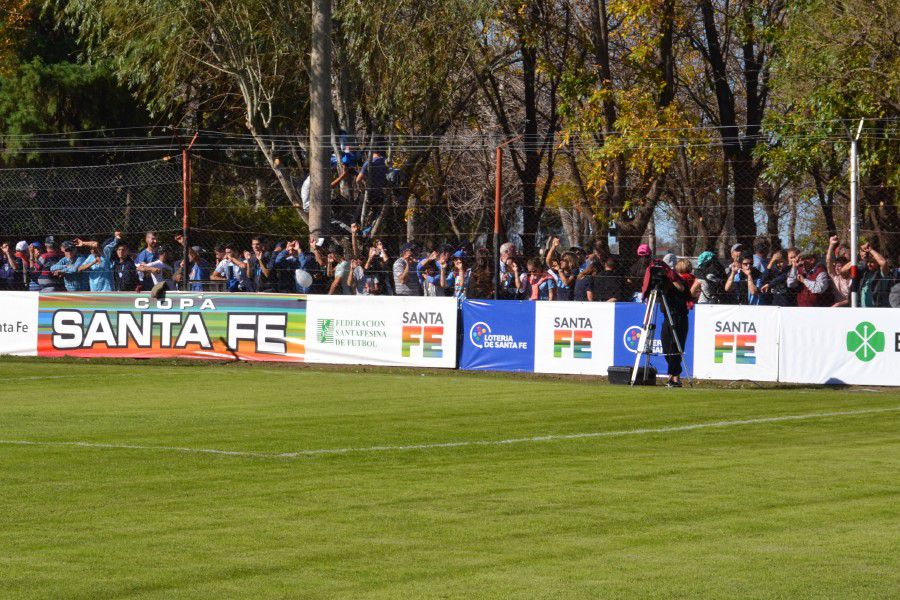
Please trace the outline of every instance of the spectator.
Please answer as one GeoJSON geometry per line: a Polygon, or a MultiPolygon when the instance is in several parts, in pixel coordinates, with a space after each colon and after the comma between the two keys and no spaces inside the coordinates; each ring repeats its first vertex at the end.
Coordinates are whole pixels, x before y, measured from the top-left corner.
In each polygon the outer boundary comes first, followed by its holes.
{"type": "Polygon", "coordinates": [[[771,247],[768,237],[764,235],[759,235],[754,239],[753,246],[753,267],[764,276],[766,274],[768,261],[768,257],[771,247]]]}
{"type": "MultiPolygon", "coordinates": [[[[152,231],[148,231],[145,235],[145,248],[136,256],[134,260],[136,267],[143,265],[147,265],[158,260],[159,254],[159,245],[156,233],[152,231]]],[[[142,289],[147,290],[153,287],[153,277],[151,271],[138,269],[142,289]]]]}
{"type": "Polygon", "coordinates": [[[852,266],[846,256],[838,254],[839,242],[837,236],[832,236],[829,241],[829,247],[826,256],[826,270],[832,282],[834,297],[834,307],[842,307],[849,306],[850,302],[850,294],[852,283],[851,270],[852,266]]]}
{"type": "Polygon", "coordinates": [[[622,286],[623,282],[621,277],[618,272],[616,259],[613,257],[608,257],[604,262],[602,271],[590,278],[591,282],[591,286],[587,293],[587,299],[591,301],[612,302],[617,302],[626,300],[626,293],[622,286]]]}
{"type": "Polygon", "coordinates": [[[782,251],[777,251],[772,256],[767,266],[766,272],[763,276],[761,290],[763,294],[763,303],[778,306],[796,306],[796,294],[787,286],[787,279],[790,273],[790,267],[782,251]]]}
{"type": "Polygon", "coordinates": [[[459,301],[467,299],[472,271],[468,266],[468,262],[464,250],[459,250],[452,255],[452,265],[449,273],[446,278],[446,283],[448,288],[452,289],[453,296],[459,301]]]}
{"type": "Polygon", "coordinates": [[[213,263],[218,266],[224,258],[226,253],[225,248],[225,244],[219,243],[214,246],[214,259],[213,263]]]}
{"type": "Polygon", "coordinates": [[[831,306],[833,296],[830,289],[831,282],[824,266],[818,264],[816,254],[809,250],[796,258],[787,278],[787,286],[797,291],[796,301],[798,306],[802,307],[819,306],[831,306]]]}
{"type": "Polygon", "coordinates": [[[97,241],[87,241],[76,238],[74,242],[75,246],[89,248],[91,254],[82,260],[78,270],[87,275],[90,292],[110,292],[114,290],[113,275],[112,255],[122,234],[117,231],[113,239],[102,246],[97,241]]]}
{"type": "Polygon", "coordinates": [[[861,260],[859,280],[860,307],[890,307],[890,290],[893,284],[891,273],[887,260],[868,243],[861,245],[859,252],[861,260]]]}
{"type": "MultiPolygon", "coordinates": [[[[387,188],[387,166],[382,151],[377,149],[372,151],[371,158],[364,163],[356,178],[357,185],[366,182],[367,203],[371,211],[377,211],[384,205],[384,201],[387,188]]],[[[356,221],[361,223],[364,216],[362,213],[362,206],[360,206],[360,211],[356,221]]]]}
{"type": "Polygon", "coordinates": [[[307,273],[308,281],[308,285],[302,285],[301,282],[306,277],[298,277],[298,271],[302,270],[301,261],[302,254],[299,241],[293,240],[285,243],[284,249],[276,254],[274,262],[278,291],[286,293],[308,293],[312,280],[311,275],[307,273]]]}
{"type": "Polygon", "coordinates": [[[524,288],[527,295],[527,299],[534,301],[541,300],[547,300],[552,301],[556,299],[556,287],[554,278],[548,273],[542,269],[542,261],[535,257],[527,260],[526,264],[528,272],[521,275],[521,283],[524,284],[518,288],[520,289],[524,288]]]}
{"type": "Polygon", "coordinates": [[[275,291],[277,284],[277,280],[274,268],[274,258],[268,250],[266,239],[260,236],[255,236],[251,241],[251,256],[248,262],[249,274],[253,282],[254,287],[257,291],[264,292],[275,291]]]}
{"type": "Polygon", "coordinates": [[[432,256],[424,260],[419,264],[418,268],[421,280],[423,295],[429,297],[443,297],[446,281],[445,271],[439,264],[433,254],[432,256]]]}
{"type": "MultiPolygon", "coordinates": [[[[224,257],[217,265],[211,275],[211,280],[221,281],[225,281],[226,289],[231,292],[247,291],[248,287],[246,283],[247,279],[247,263],[243,261],[238,257],[236,248],[231,243],[224,245],[224,257]]],[[[140,271],[140,264],[137,269],[140,271]]]]}
{"type": "Polygon", "coordinates": [[[743,305],[758,305],[762,302],[760,289],[762,276],[753,266],[753,258],[749,255],[745,255],[740,258],[740,262],[731,265],[725,285],[725,291],[731,293],[736,304],[743,305]]]}
{"type": "Polygon", "coordinates": [[[14,263],[13,268],[15,279],[12,283],[12,290],[27,290],[29,286],[30,260],[29,246],[27,242],[23,240],[16,244],[13,259],[14,263]]]}
{"type": "Polygon", "coordinates": [[[9,290],[14,289],[14,285],[16,281],[16,260],[8,242],[3,242],[0,246],[0,290],[9,290]]]}
{"type": "Polygon", "coordinates": [[[331,281],[328,291],[328,295],[349,295],[353,294],[353,289],[350,284],[351,268],[350,261],[345,259],[343,249],[338,245],[334,245],[329,250],[327,257],[327,274],[331,281]]]}
{"type": "Polygon", "coordinates": [[[518,257],[518,253],[517,248],[513,242],[506,242],[500,246],[500,262],[498,266],[500,273],[500,285],[503,290],[508,290],[510,287],[515,288],[515,286],[510,279],[511,275],[507,269],[510,257],[514,259],[518,257]]]}
{"type": "Polygon", "coordinates": [[[63,253],[57,250],[54,236],[48,236],[45,240],[45,251],[37,256],[36,267],[36,279],[38,284],[37,289],[44,291],[60,291],[64,289],[63,276],[60,272],[52,272],[51,267],[58,263],[64,257],[63,253]]]}
{"type": "Polygon", "coordinates": [[[400,257],[395,261],[393,266],[394,286],[395,294],[399,296],[422,296],[421,284],[417,276],[416,269],[417,262],[414,256],[415,246],[413,243],[409,242],[400,247],[400,257]]]}
{"type": "Polygon", "coordinates": [[[141,284],[140,278],[133,260],[130,255],[129,248],[123,241],[119,240],[111,266],[112,270],[113,284],[114,291],[127,292],[133,292],[137,290],[141,284]]]}
{"type": "Polygon", "coordinates": [[[79,256],[74,242],[70,241],[65,241],[62,245],[64,256],[58,260],[55,264],[49,267],[50,272],[62,277],[66,291],[71,292],[86,291],[89,289],[87,283],[86,278],[79,269],[83,261],[83,257],[79,256]]]}
{"type": "Polygon", "coordinates": [[[693,297],[690,295],[690,291],[696,278],[693,274],[693,267],[690,260],[682,258],[682,259],[677,260],[674,268],[675,272],[681,279],[689,296],[687,302],[688,310],[692,310],[694,305],[693,297]]]}
{"type": "Polygon", "coordinates": [[[628,300],[642,301],[642,287],[644,276],[652,260],[650,247],[646,244],[640,244],[637,249],[637,254],[638,260],[632,264],[625,281],[626,287],[625,291],[630,296],[628,300]]]}
{"type": "Polygon", "coordinates": [[[889,303],[890,307],[895,308],[900,308],[900,282],[893,284],[890,290],[889,295],[889,303]]]}
{"type": "Polygon", "coordinates": [[[591,288],[594,277],[602,272],[602,267],[598,267],[598,261],[593,255],[589,255],[583,264],[576,277],[573,289],[573,300],[578,301],[590,301],[592,294],[591,288]]]}
{"type": "MultiPolygon", "coordinates": [[[[200,292],[204,291],[204,282],[210,280],[211,274],[209,264],[200,256],[201,248],[198,246],[194,246],[188,249],[188,261],[189,269],[188,278],[190,291],[200,292]]],[[[174,264],[174,273],[173,278],[176,283],[181,283],[183,279],[182,259],[174,264]]]]}
{"type": "Polygon", "coordinates": [[[494,292],[494,272],[491,266],[494,262],[490,250],[486,248],[479,248],[475,253],[475,260],[469,278],[469,284],[467,292],[467,298],[472,299],[488,299],[493,298],[494,292]]]}
{"type": "Polygon", "coordinates": [[[726,300],[725,285],[727,278],[725,270],[712,252],[704,251],[698,257],[695,279],[689,290],[690,295],[695,299],[697,304],[721,304],[726,300]]]}
{"type": "Polygon", "coordinates": [[[368,248],[368,256],[363,267],[365,273],[367,278],[372,280],[370,282],[372,289],[377,289],[380,294],[388,293],[386,287],[389,281],[389,257],[380,239],[375,241],[374,245],[368,248]]]}
{"type": "Polygon", "coordinates": [[[149,274],[151,279],[150,284],[151,288],[156,285],[164,282],[170,288],[174,287],[171,279],[173,274],[172,259],[172,252],[166,247],[156,245],[157,259],[149,263],[136,265],[136,268],[139,273],[149,274]]]}

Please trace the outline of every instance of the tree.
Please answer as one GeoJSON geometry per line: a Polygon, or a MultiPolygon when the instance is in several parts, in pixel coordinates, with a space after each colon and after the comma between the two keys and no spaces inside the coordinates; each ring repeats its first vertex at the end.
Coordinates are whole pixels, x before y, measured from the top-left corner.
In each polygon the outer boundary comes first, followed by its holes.
{"type": "Polygon", "coordinates": [[[900,5],[892,0],[806,0],[791,7],[789,23],[780,43],[785,47],[772,73],[776,100],[791,108],[784,118],[772,120],[772,127],[782,141],[780,163],[800,165],[813,177],[827,227],[837,229],[832,212],[835,196],[840,197],[848,187],[846,171],[843,166],[851,133],[860,118],[867,119],[860,146],[862,227],[874,238],[885,255],[895,257],[900,250],[900,191],[900,167],[897,162],[900,151],[900,56],[897,41],[900,37],[900,5]]]}
{"type": "Polygon", "coordinates": [[[755,151],[763,136],[762,125],[769,104],[771,65],[777,51],[777,33],[784,20],[785,10],[783,0],[740,0],[736,2],[724,2],[717,0],[698,0],[685,29],[693,49],[698,52],[703,64],[703,76],[700,80],[712,94],[696,93],[692,95],[710,123],[718,127],[723,149],[723,158],[729,167],[733,192],[732,214],[737,241],[745,245],[751,245],[756,235],[754,204],[758,179],[764,167],[762,158],[755,151]]]}

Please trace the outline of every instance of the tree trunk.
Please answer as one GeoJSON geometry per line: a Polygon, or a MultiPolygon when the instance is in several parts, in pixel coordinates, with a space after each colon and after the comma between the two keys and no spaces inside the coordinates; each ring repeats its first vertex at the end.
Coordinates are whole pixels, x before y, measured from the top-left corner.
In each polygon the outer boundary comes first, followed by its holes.
{"type": "Polygon", "coordinates": [[[309,231],[311,236],[323,237],[329,233],[331,216],[330,159],[330,131],[332,116],[331,77],[331,0],[311,0],[312,21],[310,67],[310,189],[309,231]]]}

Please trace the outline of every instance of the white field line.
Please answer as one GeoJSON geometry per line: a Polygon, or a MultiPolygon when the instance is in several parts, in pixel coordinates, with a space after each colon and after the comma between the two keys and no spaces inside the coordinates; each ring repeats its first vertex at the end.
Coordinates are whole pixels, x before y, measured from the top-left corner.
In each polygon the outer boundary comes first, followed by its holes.
{"type": "Polygon", "coordinates": [[[508,445],[597,438],[648,435],[782,422],[809,420],[823,418],[866,415],[900,411],[899,407],[894,407],[779,416],[690,424],[678,426],[569,434],[556,434],[498,440],[481,440],[403,445],[387,445],[360,447],[311,449],[282,453],[275,453],[168,446],[155,446],[67,441],[0,440],[1,445],[56,447],[71,447],[136,450],[218,455],[240,457],[278,459],[293,459],[312,456],[439,449],[469,447],[502,446],[508,445]]]}

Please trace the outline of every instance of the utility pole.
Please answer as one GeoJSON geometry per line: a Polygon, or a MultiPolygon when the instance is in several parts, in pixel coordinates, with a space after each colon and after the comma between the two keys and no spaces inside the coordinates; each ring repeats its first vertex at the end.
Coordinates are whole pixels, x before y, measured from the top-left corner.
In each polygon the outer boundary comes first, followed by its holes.
{"type": "MultiPolygon", "coordinates": [[[[850,248],[851,276],[855,283],[857,276],[858,246],[858,182],[859,178],[858,167],[858,141],[863,128],[864,119],[861,119],[855,137],[851,140],[850,157],[850,248]]],[[[859,295],[853,284],[851,294],[851,308],[858,308],[859,295]]]]}
{"type": "Polygon", "coordinates": [[[330,137],[332,114],[331,83],[331,25],[332,9],[331,0],[311,0],[312,27],[311,36],[310,79],[310,190],[309,230],[311,236],[324,237],[328,234],[331,218],[330,157],[330,137]]]}

